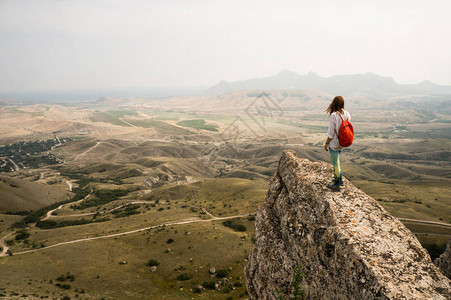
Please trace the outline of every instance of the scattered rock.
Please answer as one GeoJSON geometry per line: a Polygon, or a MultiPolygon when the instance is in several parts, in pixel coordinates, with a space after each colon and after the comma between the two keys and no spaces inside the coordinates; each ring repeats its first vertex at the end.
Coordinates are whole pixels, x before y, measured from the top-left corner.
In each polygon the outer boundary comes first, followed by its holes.
{"type": "Polygon", "coordinates": [[[215,267],[211,267],[209,271],[210,274],[215,274],[216,272],[216,271],[215,267]]]}
{"type": "Polygon", "coordinates": [[[198,288],[196,289],[203,291],[205,291],[205,288],[201,285],[199,285],[195,287],[198,288]]]}
{"type": "Polygon", "coordinates": [[[119,264],[122,265],[123,265],[127,264],[127,261],[120,261],[119,264]]]}
{"type": "Polygon", "coordinates": [[[153,272],[154,272],[158,269],[157,268],[156,266],[152,266],[151,268],[150,266],[150,271],[153,272]]]}
{"type": "Polygon", "coordinates": [[[255,223],[255,246],[249,257],[249,262],[245,269],[246,288],[251,299],[277,299],[281,289],[288,293],[292,292],[292,282],[295,268],[303,266],[305,277],[300,284],[308,299],[451,299],[451,289],[450,282],[431,261],[430,256],[417,239],[400,221],[389,214],[372,198],[361,191],[346,180],[341,192],[331,192],[326,186],[332,178],[333,170],[331,165],[320,162],[313,163],[306,159],[299,159],[293,151],[284,151],[280,160],[278,170],[271,180],[265,203],[258,210],[255,223]]]}

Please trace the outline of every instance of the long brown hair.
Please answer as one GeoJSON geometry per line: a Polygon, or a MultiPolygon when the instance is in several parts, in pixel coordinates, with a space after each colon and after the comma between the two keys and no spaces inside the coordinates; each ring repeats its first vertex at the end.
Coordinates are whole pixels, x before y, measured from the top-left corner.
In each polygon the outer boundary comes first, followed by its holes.
{"type": "Polygon", "coordinates": [[[341,96],[335,96],[329,107],[324,111],[330,115],[331,114],[334,112],[338,112],[341,114],[342,114],[345,112],[343,111],[344,107],[344,98],[341,96]]]}

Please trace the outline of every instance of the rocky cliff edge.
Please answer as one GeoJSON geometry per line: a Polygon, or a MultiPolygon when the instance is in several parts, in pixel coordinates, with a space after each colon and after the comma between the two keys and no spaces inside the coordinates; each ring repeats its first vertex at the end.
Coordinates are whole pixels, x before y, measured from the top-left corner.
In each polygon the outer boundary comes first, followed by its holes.
{"type": "Polygon", "coordinates": [[[300,284],[309,299],[451,299],[450,282],[431,261],[430,257],[413,234],[398,220],[385,211],[376,201],[345,180],[345,184],[341,192],[330,192],[325,185],[332,179],[332,167],[324,163],[313,163],[305,159],[298,158],[294,152],[286,151],[282,154],[277,172],[271,180],[265,203],[259,208],[256,218],[255,247],[251,253],[245,271],[247,289],[252,299],[277,299],[282,294],[291,294],[293,289],[293,274],[296,267],[303,266],[305,277],[300,284]]]}

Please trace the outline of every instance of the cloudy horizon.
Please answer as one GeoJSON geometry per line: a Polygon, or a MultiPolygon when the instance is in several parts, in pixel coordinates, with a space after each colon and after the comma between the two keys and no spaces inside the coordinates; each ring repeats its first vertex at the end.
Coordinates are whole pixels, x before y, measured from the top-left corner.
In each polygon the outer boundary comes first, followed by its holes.
{"type": "Polygon", "coordinates": [[[70,0],[16,1],[2,0],[0,5],[0,96],[9,93],[29,93],[34,91],[163,90],[177,87],[181,90],[202,90],[223,80],[234,81],[271,76],[286,68],[301,75],[312,71],[323,77],[346,74],[363,74],[369,72],[393,78],[400,84],[416,84],[426,79],[442,85],[451,85],[451,40],[444,37],[451,35],[451,20],[447,14],[451,5],[442,1],[398,1],[394,4],[390,1],[309,1],[201,1],[197,0],[179,1],[78,1],[70,0]]]}

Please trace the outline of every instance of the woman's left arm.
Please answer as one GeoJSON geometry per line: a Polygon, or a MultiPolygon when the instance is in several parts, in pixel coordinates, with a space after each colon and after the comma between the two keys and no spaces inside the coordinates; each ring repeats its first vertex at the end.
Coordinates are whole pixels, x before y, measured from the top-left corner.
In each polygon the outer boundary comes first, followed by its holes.
{"type": "Polygon", "coordinates": [[[325,151],[328,151],[329,145],[329,144],[331,140],[328,136],[326,142],[324,146],[325,151]]]}

